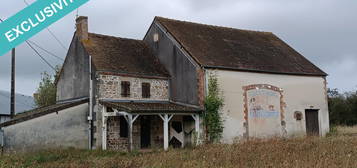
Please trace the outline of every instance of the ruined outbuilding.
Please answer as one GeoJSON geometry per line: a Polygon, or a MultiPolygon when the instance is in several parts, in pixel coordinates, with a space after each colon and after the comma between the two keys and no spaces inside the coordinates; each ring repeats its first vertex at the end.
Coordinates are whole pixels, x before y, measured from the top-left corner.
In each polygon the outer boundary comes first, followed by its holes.
{"type": "Polygon", "coordinates": [[[224,99],[224,106],[221,112],[224,120],[223,143],[231,143],[236,139],[301,136],[308,135],[325,135],[329,129],[326,82],[325,73],[272,33],[242,30],[155,17],[143,40],[136,40],[97,34],[88,32],[88,17],[79,17],[76,24],[77,28],[62,69],[56,81],[58,103],[52,106],[35,110],[16,116],[13,120],[0,124],[1,129],[4,133],[5,150],[22,150],[61,147],[73,147],[87,149],[129,150],[151,148],[183,147],[199,143],[205,132],[201,116],[204,111],[204,99],[207,94],[208,80],[212,73],[217,77],[224,99]]]}

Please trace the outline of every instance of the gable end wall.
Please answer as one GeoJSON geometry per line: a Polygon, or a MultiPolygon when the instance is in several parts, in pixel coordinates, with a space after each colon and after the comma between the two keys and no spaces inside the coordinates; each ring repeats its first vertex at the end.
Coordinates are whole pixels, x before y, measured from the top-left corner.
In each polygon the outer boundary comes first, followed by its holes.
{"type": "Polygon", "coordinates": [[[77,37],[74,37],[72,41],[65,61],[63,65],[63,69],[60,75],[57,85],[57,101],[71,99],[75,98],[88,97],[89,95],[89,57],[85,50],[83,46],[80,42],[77,37]]]}
{"type": "Polygon", "coordinates": [[[158,57],[160,61],[164,66],[170,74],[171,78],[169,82],[170,86],[170,100],[177,102],[194,105],[202,105],[203,89],[202,84],[204,76],[201,69],[189,56],[185,55],[180,47],[174,42],[172,37],[170,38],[168,34],[155,22],[154,22],[149,29],[146,36],[145,35],[144,41],[150,46],[154,53],[154,55],[158,57]],[[158,42],[154,42],[154,34],[158,34],[159,40],[158,42]]]}

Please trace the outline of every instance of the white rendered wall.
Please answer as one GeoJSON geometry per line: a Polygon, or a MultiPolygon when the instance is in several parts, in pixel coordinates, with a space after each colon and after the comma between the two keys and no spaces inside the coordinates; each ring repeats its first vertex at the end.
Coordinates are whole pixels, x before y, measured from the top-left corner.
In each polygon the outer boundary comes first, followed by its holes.
{"type": "MultiPolygon", "coordinates": [[[[244,118],[244,94],[246,90],[242,89],[246,86],[264,84],[271,85],[282,89],[283,101],[285,103],[283,109],[284,113],[286,134],[288,136],[297,136],[306,135],[305,116],[305,109],[319,109],[319,127],[320,135],[323,136],[329,131],[329,120],[327,99],[326,90],[325,79],[321,77],[302,76],[258,73],[233,71],[217,70],[207,70],[206,73],[207,79],[210,73],[216,74],[224,99],[224,106],[222,111],[224,122],[223,142],[231,143],[236,139],[242,138],[247,129],[244,126],[245,119],[244,118]],[[302,120],[299,121],[294,118],[294,113],[299,110],[303,115],[302,120]]],[[[280,128],[276,128],[276,125],[269,128],[261,128],[267,130],[282,129],[280,128]]],[[[261,126],[267,127],[270,124],[265,124],[261,126]]],[[[254,125],[255,128],[259,128],[260,125],[254,125]]],[[[248,128],[253,126],[248,124],[248,128]]]]}

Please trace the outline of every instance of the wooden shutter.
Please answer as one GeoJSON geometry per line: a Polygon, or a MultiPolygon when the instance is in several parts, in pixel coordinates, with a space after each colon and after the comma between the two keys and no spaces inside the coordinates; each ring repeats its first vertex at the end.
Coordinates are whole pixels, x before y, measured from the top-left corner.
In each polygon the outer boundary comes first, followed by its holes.
{"type": "Polygon", "coordinates": [[[150,83],[142,83],[142,97],[145,98],[150,98],[151,94],[150,96],[150,83]]]}
{"type": "Polygon", "coordinates": [[[121,84],[121,93],[122,97],[129,97],[130,95],[130,82],[128,81],[122,81],[121,84]]]}

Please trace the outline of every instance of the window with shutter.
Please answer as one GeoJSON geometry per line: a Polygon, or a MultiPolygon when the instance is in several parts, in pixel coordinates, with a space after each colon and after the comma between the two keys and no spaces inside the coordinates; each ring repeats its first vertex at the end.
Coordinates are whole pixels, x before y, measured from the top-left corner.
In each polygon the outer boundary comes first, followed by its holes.
{"type": "Polygon", "coordinates": [[[150,96],[150,83],[142,83],[142,98],[150,98],[151,94],[150,96]]]}
{"type": "Polygon", "coordinates": [[[129,97],[130,95],[130,82],[128,81],[122,81],[121,84],[121,93],[122,97],[129,97]]]}

